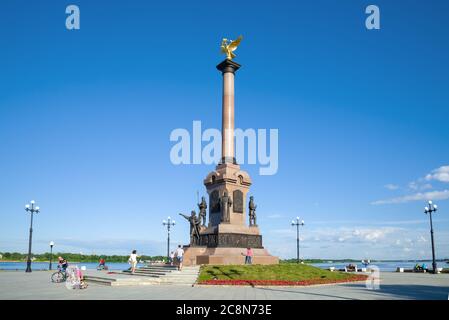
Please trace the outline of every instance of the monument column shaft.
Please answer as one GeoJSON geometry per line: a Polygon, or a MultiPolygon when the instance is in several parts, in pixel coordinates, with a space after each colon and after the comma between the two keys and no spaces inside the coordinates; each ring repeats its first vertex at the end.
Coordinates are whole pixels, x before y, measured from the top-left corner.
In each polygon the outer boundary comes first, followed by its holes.
{"type": "Polygon", "coordinates": [[[223,72],[223,86],[222,109],[222,157],[225,162],[234,162],[234,77],[235,77],[233,72],[223,72]]]}
{"type": "Polygon", "coordinates": [[[236,164],[234,149],[234,85],[235,73],[241,66],[232,60],[226,59],[220,63],[216,68],[222,72],[223,81],[222,112],[222,163],[229,163],[236,164]]]}

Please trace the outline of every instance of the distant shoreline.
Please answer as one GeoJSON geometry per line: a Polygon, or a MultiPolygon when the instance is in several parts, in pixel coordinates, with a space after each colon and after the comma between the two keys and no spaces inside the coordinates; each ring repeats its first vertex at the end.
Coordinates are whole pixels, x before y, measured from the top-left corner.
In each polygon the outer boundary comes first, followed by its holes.
{"type": "MultiPolygon", "coordinates": [[[[20,261],[14,260],[0,260],[0,263],[25,263],[28,261],[24,260],[20,261]]],[[[83,262],[77,261],[68,261],[71,263],[100,263],[97,261],[81,261],[83,262]]],[[[32,263],[50,263],[50,261],[49,260],[45,261],[38,261],[34,260],[36,261],[32,261],[32,263]]],[[[52,263],[57,263],[57,260],[52,260],[52,263]]],[[[125,262],[110,262],[113,263],[127,263],[125,262]]]]}
{"type": "MultiPolygon", "coordinates": [[[[320,263],[338,263],[355,262],[359,262],[362,260],[350,259],[345,260],[339,259],[304,259],[303,261],[306,263],[313,263],[311,264],[320,263]]],[[[431,259],[418,259],[414,260],[410,259],[404,260],[370,260],[371,263],[380,262],[384,263],[393,262],[424,262],[431,261],[431,259]]],[[[0,260],[0,263],[26,263],[26,260],[0,260]]],[[[99,261],[69,261],[69,263],[95,263],[99,263],[99,261]]],[[[50,260],[34,260],[33,263],[50,263],[50,260]]],[[[436,262],[448,262],[449,259],[436,259],[436,262]]],[[[286,261],[294,260],[296,259],[282,259],[281,261],[288,262],[286,261]]],[[[120,262],[114,261],[116,262],[109,262],[110,263],[127,263],[127,261],[120,262]]],[[[57,259],[53,260],[52,259],[52,263],[57,263],[57,259]]]]}
{"type": "MultiPolygon", "coordinates": [[[[0,260],[0,264],[3,263],[25,263],[28,261],[24,260],[0,260]]],[[[73,264],[92,263],[99,264],[99,261],[71,261],[70,259],[69,264],[73,264]]],[[[115,263],[126,264],[129,262],[127,261],[120,262],[114,261],[106,261],[106,264],[115,263]]],[[[50,263],[50,261],[38,261],[34,260],[36,261],[32,261],[32,263],[50,263]]],[[[56,260],[52,260],[52,264],[56,264],[58,263],[57,258],[56,260]]],[[[147,263],[145,262],[137,262],[140,263],[147,263]]]]}
{"type": "MultiPolygon", "coordinates": [[[[0,260],[0,263],[7,263],[16,262],[14,263],[21,262],[26,263],[26,260],[0,260]]],[[[50,260],[44,261],[39,261],[33,260],[35,261],[31,261],[32,263],[36,262],[43,263],[50,263],[50,260]]],[[[91,263],[95,262],[96,263],[98,261],[82,261],[86,263],[91,263]]],[[[58,263],[58,260],[52,260],[51,263],[58,263]]],[[[71,263],[82,263],[79,261],[71,261],[71,263]]],[[[122,262],[117,262],[120,263],[122,262]]]]}

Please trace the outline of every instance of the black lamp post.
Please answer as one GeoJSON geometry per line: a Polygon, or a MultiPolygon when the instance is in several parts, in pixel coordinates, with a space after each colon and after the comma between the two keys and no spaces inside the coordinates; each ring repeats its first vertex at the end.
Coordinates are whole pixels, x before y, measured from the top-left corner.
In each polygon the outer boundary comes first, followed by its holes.
{"type": "Polygon", "coordinates": [[[299,221],[299,217],[296,217],[296,220],[292,220],[291,224],[292,226],[296,226],[297,230],[297,261],[298,265],[300,263],[299,254],[299,226],[304,226],[304,220],[299,221]]]}
{"type": "Polygon", "coordinates": [[[437,205],[433,204],[432,201],[429,201],[427,206],[423,209],[425,209],[425,214],[429,214],[430,221],[430,225],[431,231],[430,229],[431,234],[432,254],[432,261],[433,273],[436,274],[437,272],[437,266],[435,256],[434,239],[434,235],[432,217],[432,213],[437,211],[437,205]]]}
{"type": "Polygon", "coordinates": [[[25,206],[25,210],[31,214],[31,221],[29,235],[29,244],[27,262],[26,272],[32,272],[31,267],[31,257],[32,253],[31,252],[32,248],[32,244],[33,220],[33,214],[41,212],[38,206],[35,206],[35,202],[33,199],[30,203],[25,206]]]}
{"type": "Polygon", "coordinates": [[[163,226],[167,226],[167,231],[168,235],[167,240],[167,261],[170,261],[170,233],[171,227],[175,225],[175,220],[172,220],[170,216],[167,218],[167,222],[166,220],[163,220],[163,226]]]}
{"type": "Polygon", "coordinates": [[[52,249],[54,245],[54,243],[52,240],[49,244],[50,246],[50,250],[51,248],[50,253],[50,259],[49,266],[49,270],[52,270],[52,249]]]}

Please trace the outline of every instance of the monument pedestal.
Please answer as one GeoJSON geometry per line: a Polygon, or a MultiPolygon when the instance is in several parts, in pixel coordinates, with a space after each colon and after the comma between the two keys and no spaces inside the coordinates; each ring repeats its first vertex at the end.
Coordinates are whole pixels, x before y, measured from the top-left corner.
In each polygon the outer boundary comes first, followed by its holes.
{"type": "Polygon", "coordinates": [[[201,228],[198,242],[189,246],[185,246],[184,265],[215,264],[225,265],[232,264],[244,264],[247,247],[252,248],[253,252],[252,264],[275,264],[279,263],[278,257],[270,255],[263,245],[259,227],[254,225],[246,226],[246,195],[251,184],[251,180],[248,174],[240,169],[239,165],[232,163],[224,163],[217,166],[216,170],[210,172],[204,181],[209,197],[209,223],[207,228],[201,228]],[[228,208],[229,212],[229,221],[223,221],[223,212],[221,200],[226,192],[232,200],[232,205],[228,208]]]}
{"type": "MultiPolygon", "coordinates": [[[[210,248],[205,246],[191,247],[187,246],[183,248],[185,251],[183,264],[187,266],[194,265],[208,264],[225,265],[229,265],[233,264],[240,265],[245,263],[246,248],[234,248],[224,247],[210,248]]],[[[265,248],[258,249],[252,248],[253,252],[252,264],[261,264],[265,265],[270,264],[279,264],[279,257],[271,256],[265,248]]]]}

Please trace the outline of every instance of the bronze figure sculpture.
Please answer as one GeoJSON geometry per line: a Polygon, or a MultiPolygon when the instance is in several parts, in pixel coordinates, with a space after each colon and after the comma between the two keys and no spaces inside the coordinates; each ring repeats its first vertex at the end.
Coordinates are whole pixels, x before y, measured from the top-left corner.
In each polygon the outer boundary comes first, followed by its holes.
{"type": "Polygon", "coordinates": [[[254,201],[254,197],[252,196],[250,196],[249,209],[249,225],[251,226],[255,225],[254,226],[258,225],[256,223],[256,211],[257,205],[255,205],[254,201]]]}
{"type": "Polygon", "coordinates": [[[221,52],[227,55],[227,59],[232,60],[236,55],[232,52],[235,51],[243,38],[241,35],[235,40],[229,40],[225,38],[223,38],[221,45],[221,52]]]}
{"type": "Polygon", "coordinates": [[[206,214],[207,204],[205,200],[205,197],[203,196],[201,201],[202,202],[198,204],[199,210],[199,220],[203,222],[201,223],[204,227],[206,224],[206,214]]]}
{"type": "Polygon", "coordinates": [[[179,215],[183,216],[184,218],[190,222],[190,238],[191,236],[190,243],[192,245],[197,244],[199,240],[199,230],[200,222],[194,210],[192,210],[190,216],[185,215],[181,213],[179,215]]]}
{"type": "Polygon", "coordinates": [[[230,209],[232,205],[232,201],[231,197],[228,196],[228,192],[226,190],[220,200],[221,215],[222,217],[222,222],[230,222],[230,209]]]}

